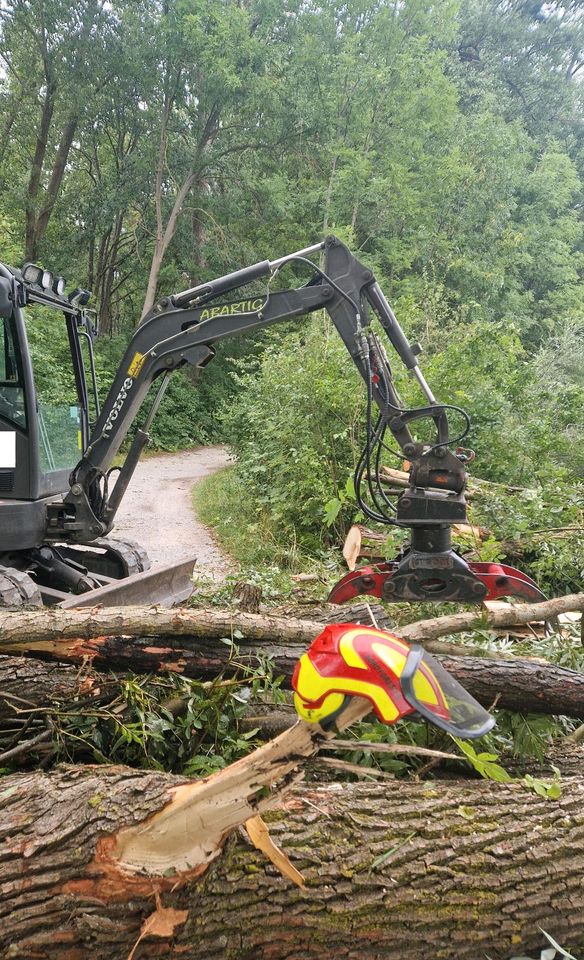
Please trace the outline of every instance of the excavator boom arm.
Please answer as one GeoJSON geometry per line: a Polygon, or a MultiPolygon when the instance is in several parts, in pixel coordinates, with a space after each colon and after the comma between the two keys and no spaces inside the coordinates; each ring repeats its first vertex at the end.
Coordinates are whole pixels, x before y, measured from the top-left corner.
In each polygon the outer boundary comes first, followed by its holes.
{"type": "MultiPolygon", "coordinates": [[[[217,341],[326,309],[379,410],[387,413],[388,403],[398,414],[402,406],[389,376],[384,378],[382,390],[378,377],[372,374],[371,362],[388,367],[382,347],[370,330],[369,308],[378,315],[390,341],[408,368],[414,371],[428,399],[435,402],[418,368],[416,357],[371,271],[357,260],[345,245],[332,236],[327,241],[272,262],[264,261],[159,302],[138,327],[127,348],[83,456],[71,476],[71,488],[63,504],[50,507],[50,534],[55,539],[66,531],[71,538],[87,539],[88,527],[94,535],[101,535],[111,529],[116,511],[148,436],[146,429],[138,432],[111,494],[102,492],[104,481],[155,380],[162,377],[162,391],[167,381],[165,375],[187,363],[200,370],[212,359],[217,341]],[[314,275],[307,285],[271,293],[269,284],[265,295],[218,303],[216,298],[260,277],[272,277],[288,263],[308,263],[314,275]],[[306,257],[324,248],[326,268],[322,271],[306,257]]],[[[416,446],[407,424],[394,418],[389,427],[405,455],[413,455],[416,446]]],[[[441,407],[436,405],[436,417],[444,415],[441,407]]]]}
{"type": "Polygon", "coordinates": [[[410,345],[372,272],[357,260],[340,240],[330,236],[323,242],[271,262],[263,261],[159,301],[134,333],[80,460],[70,475],[68,494],[47,504],[46,540],[84,544],[108,533],[144,446],[149,440],[149,427],[172,371],[187,363],[199,371],[213,358],[215,342],[326,308],[365,384],[367,393],[366,442],[355,472],[355,489],[360,508],[371,519],[410,530],[410,544],[396,560],[349,574],[333,588],[330,599],[340,601],[363,592],[388,599],[472,601],[503,595],[538,596],[536,584],[510,568],[468,564],[451,546],[451,527],[466,520],[464,463],[468,452],[448,449],[465,436],[470,421],[462,409],[437,402],[418,365],[415,348],[410,345]],[[406,410],[396,392],[386,349],[371,325],[372,313],[377,317],[393,351],[417,380],[425,399],[424,406],[406,410]],[[387,430],[410,465],[409,485],[394,503],[383,488],[380,464],[387,430]],[[137,430],[111,492],[110,479],[114,459],[138,415],[152,384],[160,378],[160,385],[143,427],[137,430]],[[288,264],[308,265],[312,275],[306,285],[272,292],[275,276],[288,264]],[[218,302],[219,298],[263,278],[268,278],[265,294],[218,302]],[[421,442],[413,436],[409,427],[421,419],[434,424],[435,438],[421,442]],[[457,439],[450,436],[448,410],[455,410],[467,424],[457,439]],[[309,258],[324,251],[324,270],[309,258]]]}

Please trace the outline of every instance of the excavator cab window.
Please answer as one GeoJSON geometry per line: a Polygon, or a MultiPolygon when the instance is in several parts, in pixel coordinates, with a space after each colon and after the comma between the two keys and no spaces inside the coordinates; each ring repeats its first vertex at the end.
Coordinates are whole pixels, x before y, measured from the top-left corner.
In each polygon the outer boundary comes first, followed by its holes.
{"type": "Polygon", "coordinates": [[[66,328],[62,316],[57,311],[37,305],[26,307],[24,312],[27,335],[34,376],[39,429],[39,456],[41,470],[44,474],[73,467],[82,453],[82,413],[78,394],[76,373],[66,328]]]}
{"type": "Polygon", "coordinates": [[[26,416],[20,364],[15,345],[15,336],[12,318],[3,317],[0,323],[0,417],[21,428],[26,428],[26,416]]]}

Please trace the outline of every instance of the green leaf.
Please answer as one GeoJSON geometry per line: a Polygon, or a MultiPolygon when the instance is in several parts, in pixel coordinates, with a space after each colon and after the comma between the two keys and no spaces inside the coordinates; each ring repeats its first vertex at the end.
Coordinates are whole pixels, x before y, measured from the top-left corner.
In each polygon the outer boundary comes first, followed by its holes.
{"type": "Polygon", "coordinates": [[[353,475],[350,475],[347,480],[345,486],[345,493],[347,498],[352,501],[356,501],[356,495],[353,475]]]}
{"type": "Polygon", "coordinates": [[[325,520],[326,525],[328,526],[332,525],[338,516],[343,505],[339,499],[335,498],[330,500],[326,503],[324,508],[325,520]]]}

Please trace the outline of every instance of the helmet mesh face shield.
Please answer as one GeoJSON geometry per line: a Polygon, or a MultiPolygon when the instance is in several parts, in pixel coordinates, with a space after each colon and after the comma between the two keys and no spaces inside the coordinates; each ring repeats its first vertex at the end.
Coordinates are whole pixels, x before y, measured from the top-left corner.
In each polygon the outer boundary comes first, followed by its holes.
{"type": "Polygon", "coordinates": [[[458,682],[439,662],[418,645],[413,645],[408,656],[400,680],[401,691],[406,701],[425,719],[453,735],[463,738],[475,738],[483,736],[494,726],[495,720],[458,682]]]}

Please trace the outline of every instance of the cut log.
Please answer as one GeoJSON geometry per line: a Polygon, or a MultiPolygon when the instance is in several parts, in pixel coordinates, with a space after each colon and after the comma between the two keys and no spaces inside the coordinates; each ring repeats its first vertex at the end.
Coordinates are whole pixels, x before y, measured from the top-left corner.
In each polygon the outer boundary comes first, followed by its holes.
{"type": "Polygon", "coordinates": [[[208,870],[186,869],[183,863],[149,875],[128,870],[123,855],[124,829],[151,826],[186,787],[180,778],[119,768],[63,769],[47,774],[32,773],[2,778],[0,790],[0,949],[3,957],[25,960],[125,960],[161,897],[162,909],[177,911],[165,935],[145,935],[135,957],[184,957],[188,960],[223,960],[230,957],[254,960],[341,960],[365,957],[375,960],[471,960],[488,955],[496,960],[521,955],[537,956],[545,942],[538,928],[545,929],[575,953],[584,935],[584,779],[566,780],[558,803],[541,798],[518,784],[502,785],[475,781],[419,784],[296,785],[279,810],[265,816],[273,838],[305,878],[306,892],[296,887],[242,837],[233,840],[208,870]]]}
{"type": "Polygon", "coordinates": [[[399,628],[399,635],[405,639],[423,643],[430,650],[430,641],[447,634],[496,627],[511,626],[533,622],[552,620],[567,612],[584,612],[584,593],[579,593],[532,604],[525,604],[501,606],[494,609],[483,609],[479,612],[463,612],[413,623],[399,628]]]}
{"type": "MultiPolygon", "coordinates": [[[[110,672],[98,672],[93,665],[86,663],[82,674],[75,668],[21,658],[0,657],[0,755],[15,744],[25,744],[46,728],[45,718],[52,719],[56,711],[62,719],[64,711],[107,710],[119,695],[121,680],[110,672]],[[37,713],[28,713],[29,708],[35,708],[37,713]]],[[[514,664],[441,657],[442,663],[488,708],[494,703],[519,712],[584,713],[584,677],[562,669],[528,662],[523,666],[514,664]]],[[[281,704],[276,707],[259,702],[249,704],[249,711],[240,720],[242,731],[258,730],[261,740],[276,736],[296,723],[297,717],[292,705],[281,704]]],[[[566,761],[565,752],[556,747],[547,764],[548,773],[553,763],[569,776],[578,773],[582,766],[583,754],[579,750],[566,761]]],[[[29,767],[36,757],[54,754],[56,744],[54,730],[52,737],[31,749],[27,747],[19,756],[18,764],[29,767]]],[[[175,696],[164,704],[177,716],[188,701],[188,696],[182,700],[175,696]]],[[[69,756],[87,759],[87,747],[81,742],[78,753],[75,740],[68,742],[69,756]]],[[[533,771],[534,761],[528,760],[525,770],[533,771]]],[[[512,759],[513,769],[517,768],[518,760],[512,759]]],[[[507,767],[507,757],[502,764],[507,767]]]]}
{"type": "MultiPolygon", "coordinates": [[[[89,662],[97,669],[150,673],[177,672],[186,676],[206,680],[212,679],[222,673],[231,676],[248,667],[257,668],[260,659],[269,657],[275,675],[282,675],[289,683],[297,661],[306,648],[306,642],[281,642],[264,639],[261,643],[244,637],[236,639],[233,646],[200,636],[194,637],[183,635],[145,638],[121,636],[97,637],[92,640],[32,641],[14,644],[16,651],[86,666],[89,662]]],[[[477,700],[489,709],[496,701],[498,707],[520,712],[560,714],[584,720],[584,674],[541,661],[516,658],[496,659],[496,652],[491,657],[453,656],[450,651],[464,648],[435,641],[427,649],[439,647],[447,652],[434,654],[477,700]]],[[[318,628],[311,636],[311,640],[322,627],[318,624],[318,628]]]]}
{"type": "Polygon", "coordinates": [[[13,716],[20,710],[69,702],[75,697],[92,698],[113,694],[119,690],[119,680],[105,673],[97,674],[88,663],[88,669],[80,673],[78,667],[55,663],[47,663],[26,657],[0,656],[0,717],[13,716]]]}

